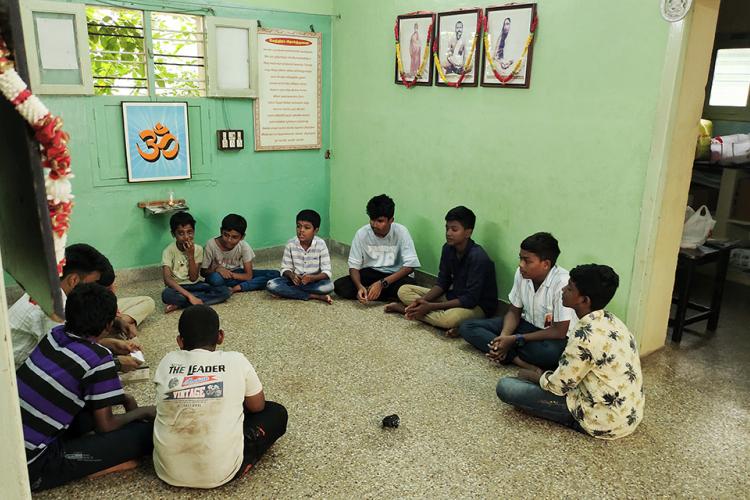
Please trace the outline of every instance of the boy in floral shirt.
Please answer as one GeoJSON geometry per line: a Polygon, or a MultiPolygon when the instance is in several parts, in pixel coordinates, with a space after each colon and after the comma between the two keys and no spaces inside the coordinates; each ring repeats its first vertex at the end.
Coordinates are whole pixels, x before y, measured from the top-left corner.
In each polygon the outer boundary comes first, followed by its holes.
{"type": "Polygon", "coordinates": [[[612,440],[631,434],[643,418],[644,399],[641,369],[635,338],[617,317],[603,309],[614,295],[619,283],[618,275],[609,266],[590,264],[577,267],[570,272],[570,281],[562,291],[564,305],[575,310],[579,320],[555,371],[520,370],[519,378],[505,377],[497,383],[497,393],[500,399],[533,414],[585,432],[595,437],[612,440]]]}

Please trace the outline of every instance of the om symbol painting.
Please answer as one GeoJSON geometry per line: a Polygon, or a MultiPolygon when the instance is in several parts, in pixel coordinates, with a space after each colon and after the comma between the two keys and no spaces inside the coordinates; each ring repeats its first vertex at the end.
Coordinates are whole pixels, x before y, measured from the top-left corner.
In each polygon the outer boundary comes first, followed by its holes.
{"type": "Polygon", "coordinates": [[[187,110],[187,103],[169,103],[123,102],[122,104],[128,177],[128,182],[138,182],[164,180],[187,179],[191,178],[187,110]]]}

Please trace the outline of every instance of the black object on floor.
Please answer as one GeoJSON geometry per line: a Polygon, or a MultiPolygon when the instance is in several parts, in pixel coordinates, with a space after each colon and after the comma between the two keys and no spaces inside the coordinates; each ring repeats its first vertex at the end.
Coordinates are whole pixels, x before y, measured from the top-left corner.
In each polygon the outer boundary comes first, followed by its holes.
{"type": "Polygon", "coordinates": [[[397,414],[393,414],[385,417],[382,422],[382,426],[385,427],[398,428],[400,423],[400,419],[398,415],[397,414]]]}

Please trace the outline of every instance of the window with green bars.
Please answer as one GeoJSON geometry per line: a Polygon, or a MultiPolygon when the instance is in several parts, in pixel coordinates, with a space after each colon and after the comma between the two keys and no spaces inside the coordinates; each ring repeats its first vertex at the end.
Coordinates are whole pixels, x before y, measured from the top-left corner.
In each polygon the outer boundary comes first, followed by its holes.
{"type": "Polygon", "coordinates": [[[205,49],[205,34],[203,18],[198,16],[160,12],[148,12],[130,9],[88,6],[86,10],[90,53],[96,95],[143,96],[147,95],[198,97],[206,95],[205,49]]]}

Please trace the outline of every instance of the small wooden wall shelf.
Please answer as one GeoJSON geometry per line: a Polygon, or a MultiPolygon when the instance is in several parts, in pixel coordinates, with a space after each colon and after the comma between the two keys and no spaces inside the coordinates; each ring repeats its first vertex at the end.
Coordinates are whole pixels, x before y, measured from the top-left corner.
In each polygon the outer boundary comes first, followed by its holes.
{"type": "Polygon", "coordinates": [[[159,200],[138,202],[137,206],[143,209],[145,215],[154,215],[174,212],[188,210],[189,208],[186,203],[186,199],[175,199],[170,202],[170,200],[159,200]]]}

